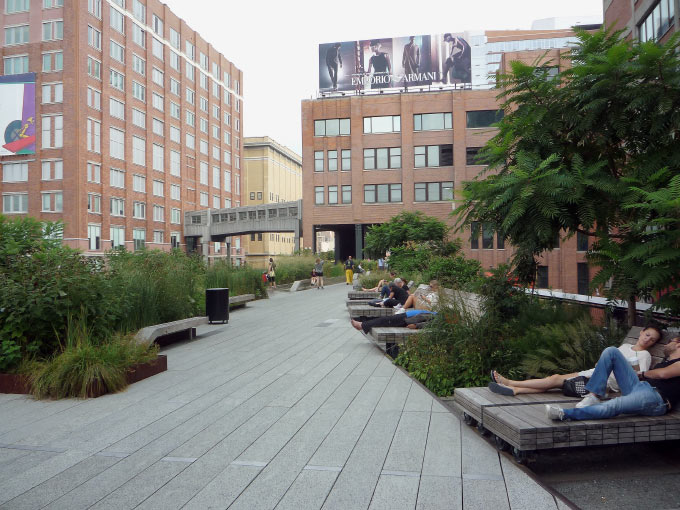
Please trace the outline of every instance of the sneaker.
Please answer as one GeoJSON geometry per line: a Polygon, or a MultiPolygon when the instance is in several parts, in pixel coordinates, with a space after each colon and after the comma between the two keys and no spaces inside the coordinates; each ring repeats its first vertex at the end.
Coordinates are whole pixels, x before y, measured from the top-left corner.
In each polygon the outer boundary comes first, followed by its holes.
{"type": "Polygon", "coordinates": [[[395,315],[398,314],[405,314],[406,312],[406,310],[402,308],[398,309],[397,310],[395,306],[395,315]]]}
{"type": "Polygon", "coordinates": [[[550,404],[546,404],[545,407],[546,416],[552,420],[558,420],[563,421],[565,418],[564,411],[561,407],[554,405],[550,404]]]}
{"type": "Polygon", "coordinates": [[[395,305],[394,308],[396,310],[398,310],[402,308],[402,304],[398,303],[400,304],[395,305]]]}
{"type": "Polygon", "coordinates": [[[578,408],[583,408],[589,406],[595,405],[601,403],[601,400],[594,394],[590,393],[580,401],[575,407],[578,408]]]}

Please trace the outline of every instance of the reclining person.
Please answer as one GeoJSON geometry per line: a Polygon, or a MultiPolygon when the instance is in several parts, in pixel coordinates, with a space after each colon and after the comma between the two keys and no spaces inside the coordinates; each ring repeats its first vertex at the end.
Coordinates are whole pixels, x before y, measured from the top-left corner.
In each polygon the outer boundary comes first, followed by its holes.
{"type": "Polygon", "coordinates": [[[583,406],[570,409],[565,409],[553,404],[546,404],[546,415],[552,420],[584,420],[609,418],[623,414],[653,416],[660,416],[669,412],[680,402],[680,342],[680,337],[675,337],[663,348],[666,360],[656,365],[654,369],[636,373],[626,358],[618,349],[611,347],[604,350],[586,387],[590,393],[582,400],[583,406]],[[600,400],[606,393],[608,377],[612,372],[615,376],[621,389],[621,396],[603,402],[600,400]]]}
{"type": "Polygon", "coordinates": [[[400,304],[403,307],[409,297],[408,287],[401,278],[395,278],[395,280],[389,285],[390,293],[388,298],[382,302],[380,306],[388,308],[393,308],[400,304]]]}
{"type": "Polygon", "coordinates": [[[396,314],[388,317],[366,318],[363,317],[358,320],[351,319],[351,323],[354,328],[368,335],[373,327],[406,327],[410,329],[422,329],[437,313],[427,310],[407,310],[402,314],[396,314]]]}
{"type": "Polygon", "coordinates": [[[431,280],[429,285],[419,285],[413,294],[409,295],[406,301],[400,308],[405,309],[412,309],[410,308],[430,310],[438,303],[439,295],[439,282],[436,280],[431,280]]]}
{"type": "MultiPolygon", "coordinates": [[[[594,368],[576,373],[564,374],[555,374],[545,378],[520,381],[505,378],[495,371],[490,372],[492,381],[488,387],[493,392],[509,396],[531,393],[541,393],[556,388],[561,388],[565,381],[578,376],[593,377],[594,368]]],[[[647,371],[651,365],[651,356],[648,351],[662,336],[661,330],[655,326],[647,326],[640,333],[638,341],[633,345],[623,343],[618,349],[625,358],[637,357],[639,362],[640,370],[647,371]]],[[[608,382],[609,388],[613,391],[620,391],[613,373],[608,382]]]]}
{"type": "MultiPolygon", "coordinates": [[[[381,279],[375,287],[371,288],[363,288],[362,286],[362,291],[375,292],[379,291],[381,294],[381,298],[386,298],[389,294],[389,287],[390,280],[385,279],[381,279]]],[[[393,280],[396,276],[396,272],[390,272],[390,276],[393,280]]]]}

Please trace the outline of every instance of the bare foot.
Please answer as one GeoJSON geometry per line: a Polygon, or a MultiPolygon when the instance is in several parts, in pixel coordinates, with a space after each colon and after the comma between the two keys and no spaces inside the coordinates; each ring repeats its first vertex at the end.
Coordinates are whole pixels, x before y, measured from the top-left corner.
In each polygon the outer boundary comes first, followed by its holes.
{"type": "Polygon", "coordinates": [[[353,319],[351,319],[351,325],[356,329],[360,331],[362,331],[362,323],[353,319]]]}
{"type": "Polygon", "coordinates": [[[417,325],[415,324],[408,324],[406,327],[409,329],[415,329],[413,330],[417,329],[417,325]]]}
{"type": "Polygon", "coordinates": [[[510,382],[511,381],[501,375],[496,371],[494,369],[494,375],[496,379],[497,382],[506,386],[511,386],[510,382]]]}

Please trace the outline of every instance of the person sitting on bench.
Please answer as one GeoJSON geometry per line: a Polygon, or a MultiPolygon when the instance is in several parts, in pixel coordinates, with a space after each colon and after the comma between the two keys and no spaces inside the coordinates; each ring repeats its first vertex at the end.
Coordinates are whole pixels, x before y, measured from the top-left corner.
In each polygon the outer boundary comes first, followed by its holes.
{"type": "MultiPolygon", "coordinates": [[[[385,279],[381,279],[375,287],[371,288],[362,288],[362,291],[371,292],[379,292],[382,299],[386,298],[389,294],[389,286],[390,280],[385,279]]],[[[393,280],[396,276],[396,272],[390,272],[390,276],[393,280]]]]}
{"type": "Polygon", "coordinates": [[[604,350],[586,387],[590,393],[583,399],[584,406],[571,409],[566,409],[553,404],[545,404],[546,415],[553,420],[585,420],[610,418],[622,414],[652,416],[661,416],[672,410],[680,401],[680,341],[680,337],[675,337],[663,348],[666,360],[656,365],[654,369],[636,373],[624,355],[617,348],[609,347],[604,350]],[[612,372],[615,376],[621,389],[622,396],[601,402],[606,392],[608,377],[612,372]]]}
{"type": "Polygon", "coordinates": [[[428,310],[406,310],[406,313],[393,315],[388,317],[366,318],[363,317],[358,320],[350,319],[351,323],[354,328],[368,335],[373,327],[406,327],[410,329],[421,329],[426,325],[428,321],[432,319],[436,313],[428,310]]]}
{"type": "Polygon", "coordinates": [[[405,303],[400,307],[395,305],[395,308],[409,309],[413,308],[430,310],[438,303],[439,295],[438,293],[439,289],[439,282],[436,280],[431,280],[429,285],[419,285],[415,292],[409,295],[405,303]]]}
{"type": "MultiPolygon", "coordinates": [[[[578,376],[593,377],[594,368],[576,373],[564,374],[555,374],[545,378],[520,381],[505,378],[495,371],[490,372],[492,381],[488,386],[491,391],[500,394],[510,396],[531,393],[541,393],[553,389],[562,387],[565,381],[578,376]]],[[[644,371],[649,369],[651,365],[651,356],[648,351],[662,336],[661,330],[656,326],[646,326],[641,332],[635,345],[623,343],[618,349],[625,358],[637,357],[639,362],[640,370],[644,371]]],[[[619,391],[619,387],[613,374],[609,379],[608,386],[613,391],[619,391]]]]}

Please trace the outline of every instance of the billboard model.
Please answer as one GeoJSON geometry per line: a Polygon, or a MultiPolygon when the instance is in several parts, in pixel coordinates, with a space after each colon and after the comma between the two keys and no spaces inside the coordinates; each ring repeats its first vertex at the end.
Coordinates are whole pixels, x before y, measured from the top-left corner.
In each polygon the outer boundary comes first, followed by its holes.
{"type": "Polygon", "coordinates": [[[471,83],[471,48],[461,34],[448,33],[441,35],[416,35],[404,37],[325,43],[319,45],[319,91],[354,91],[440,84],[471,83]]]}
{"type": "Polygon", "coordinates": [[[36,148],[35,105],[35,73],[29,73],[17,75],[0,76],[0,135],[4,138],[0,139],[0,156],[35,154],[36,148]]]}

